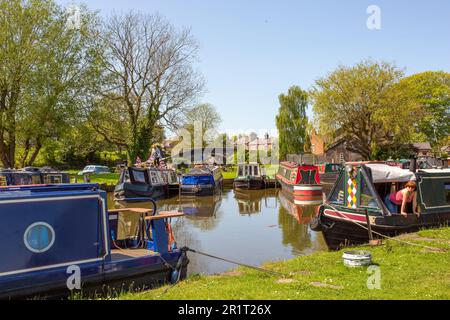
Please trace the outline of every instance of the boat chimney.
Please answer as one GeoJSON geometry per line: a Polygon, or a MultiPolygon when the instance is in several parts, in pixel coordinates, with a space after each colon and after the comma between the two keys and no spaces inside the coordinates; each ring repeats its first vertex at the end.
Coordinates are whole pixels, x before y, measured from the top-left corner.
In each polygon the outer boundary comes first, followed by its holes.
{"type": "Polygon", "coordinates": [[[417,168],[417,157],[415,154],[410,161],[410,171],[414,173],[416,172],[417,168]]]}

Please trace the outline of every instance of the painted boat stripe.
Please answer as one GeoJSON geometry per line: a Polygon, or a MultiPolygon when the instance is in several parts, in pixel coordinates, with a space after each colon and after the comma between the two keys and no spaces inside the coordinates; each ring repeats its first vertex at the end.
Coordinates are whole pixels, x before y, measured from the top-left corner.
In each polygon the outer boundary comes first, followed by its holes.
{"type": "Polygon", "coordinates": [[[345,220],[355,220],[359,222],[363,222],[365,223],[367,222],[366,217],[358,214],[353,214],[340,211],[336,211],[328,209],[326,209],[325,211],[324,209],[324,214],[328,216],[336,217],[345,220]]]}

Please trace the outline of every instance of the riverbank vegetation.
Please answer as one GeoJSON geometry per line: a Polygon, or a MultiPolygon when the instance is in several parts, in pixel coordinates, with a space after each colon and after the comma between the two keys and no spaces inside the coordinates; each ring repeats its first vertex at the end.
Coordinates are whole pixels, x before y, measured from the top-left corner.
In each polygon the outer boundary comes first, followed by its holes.
{"type": "Polygon", "coordinates": [[[322,299],[450,299],[450,233],[450,228],[427,230],[401,236],[399,240],[413,243],[413,245],[391,240],[385,241],[383,245],[375,247],[366,246],[357,248],[370,251],[372,255],[372,267],[363,267],[351,268],[344,266],[342,258],[343,251],[331,252],[319,252],[282,262],[267,262],[262,267],[285,275],[275,276],[248,268],[238,268],[222,274],[209,276],[194,275],[173,287],[165,287],[143,292],[122,294],[119,299],[163,299],[184,300],[197,299],[201,300],[214,299],[227,299],[234,300],[245,299],[272,300],[322,299]]]}

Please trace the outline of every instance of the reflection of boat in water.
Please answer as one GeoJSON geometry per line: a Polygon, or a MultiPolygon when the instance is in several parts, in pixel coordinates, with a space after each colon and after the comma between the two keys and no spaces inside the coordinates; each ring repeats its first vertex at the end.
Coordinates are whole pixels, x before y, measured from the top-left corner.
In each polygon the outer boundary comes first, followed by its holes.
{"type": "Polygon", "coordinates": [[[220,206],[222,198],[222,196],[220,193],[213,196],[199,197],[191,198],[179,197],[179,205],[169,205],[170,209],[180,211],[184,213],[187,218],[208,218],[216,216],[217,211],[220,206]]]}
{"type": "Polygon", "coordinates": [[[237,202],[240,214],[253,214],[260,213],[263,207],[263,200],[265,209],[269,206],[268,199],[275,198],[278,191],[277,189],[253,190],[248,190],[244,191],[235,189],[234,194],[235,194],[235,198],[237,202]]]}
{"type": "Polygon", "coordinates": [[[279,199],[281,206],[301,224],[308,224],[312,219],[315,214],[318,207],[317,205],[301,205],[295,204],[291,196],[282,190],[279,194],[279,199]]]}

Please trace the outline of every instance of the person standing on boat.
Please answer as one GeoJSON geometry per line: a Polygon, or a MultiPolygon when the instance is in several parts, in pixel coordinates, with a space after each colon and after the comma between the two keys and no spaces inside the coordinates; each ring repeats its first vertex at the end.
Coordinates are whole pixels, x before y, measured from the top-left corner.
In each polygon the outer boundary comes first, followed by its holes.
{"type": "Polygon", "coordinates": [[[415,191],[416,191],[416,184],[413,180],[406,183],[405,188],[395,193],[389,194],[385,197],[385,201],[386,206],[391,213],[397,213],[398,206],[401,206],[400,214],[407,216],[406,207],[407,203],[413,203],[413,213],[416,214],[417,199],[415,191]]]}

